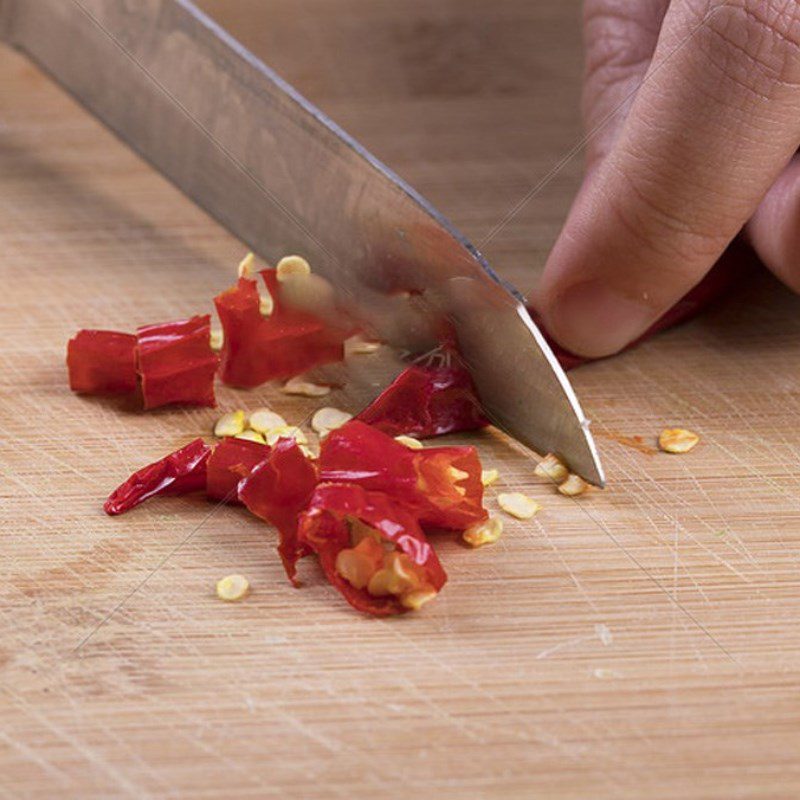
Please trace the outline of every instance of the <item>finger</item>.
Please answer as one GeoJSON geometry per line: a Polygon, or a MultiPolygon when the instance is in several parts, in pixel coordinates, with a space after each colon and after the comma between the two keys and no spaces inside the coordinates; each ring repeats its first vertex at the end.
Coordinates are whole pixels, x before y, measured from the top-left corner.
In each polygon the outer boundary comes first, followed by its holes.
{"type": "Polygon", "coordinates": [[[690,0],[670,5],[650,71],[608,156],[599,164],[577,198],[546,267],[538,293],[541,313],[549,330],[562,345],[584,356],[603,356],[617,351],[642,333],[704,275],[749,218],[800,142],[800,6],[792,0],[722,0],[704,17],[690,0]]]}
{"type": "Polygon", "coordinates": [[[762,261],[766,265],[785,283],[800,294],[800,156],[795,156],[790,164],[781,174],[760,205],[747,226],[747,233],[751,243],[762,261]]]}
{"type": "Polygon", "coordinates": [[[651,61],[669,0],[585,0],[583,17],[583,30],[585,61],[583,100],[583,121],[588,138],[586,156],[589,169],[610,150],[651,61]]]}

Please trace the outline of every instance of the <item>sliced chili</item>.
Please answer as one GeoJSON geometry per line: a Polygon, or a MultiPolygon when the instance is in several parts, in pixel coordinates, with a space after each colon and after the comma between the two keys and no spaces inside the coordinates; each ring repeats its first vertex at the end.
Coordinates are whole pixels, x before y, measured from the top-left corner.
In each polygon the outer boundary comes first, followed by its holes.
{"type": "Polygon", "coordinates": [[[247,388],[256,386],[273,379],[284,379],[300,374],[317,365],[342,360],[344,356],[344,340],[352,331],[336,330],[312,314],[285,307],[280,300],[280,287],[274,268],[259,272],[274,302],[269,317],[261,314],[257,280],[246,277],[240,278],[236,285],[219,295],[214,300],[224,333],[223,347],[221,353],[221,378],[226,384],[247,388]]]}
{"type": "Polygon", "coordinates": [[[220,360],[210,348],[210,315],[201,315],[185,320],[145,326],[137,328],[137,365],[140,377],[145,410],[175,403],[205,406],[215,406],[214,377],[220,360]]]}
{"type": "Polygon", "coordinates": [[[319,460],[321,481],[353,483],[369,490],[384,492],[413,513],[422,525],[460,530],[487,517],[482,505],[484,487],[480,479],[481,465],[474,447],[449,447],[412,450],[380,431],[358,420],[353,420],[328,434],[322,442],[319,460]]]}
{"type": "Polygon", "coordinates": [[[327,578],[353,607],[360,611],[379,616],[398,614],[408,610],[402,599],[412,591],[440,591],[447,578],[432,545],[428,542],[415,517],[385,493],[366,490],[362,487],[349,484],[327,483],[317,487],[300,517],[298,535],[300,544],[317,553],[327,578]],[[357,570],[343,572],[341,558],[344,552],[357,562],[357,570]],[[381,546],[382,542],[393,546],[388,552],[381,546]],[[352,574],[366,570],[364,575],[352,574]],[[397,556],[405,559],[397,562],[397,556]]]}
{"type": "Polygon", "coordinates": [[[239,485],[239,499],[251,512],[274,525],[280,534],[278,550],[288,577],[297,586],[296,561],[308,553],[307,547],[298,543],[297,534],[298,515],[305,506],[317,483],[317,470],[314,462],[304,454],[294,439],[282,437],[272,448],[264,461],[254,467],[250,473],[239,485]]]}
{"type": "Polygon", "coordinates": [[[231,437],[227,437],[215,446],[207,462],[207,481],[206,494],[212,500],[239,503],[237,488],[240,480],[248,475],[256,465],[266,459],[271,449],[267,445],[252,441],[231,437]]]}
{"type": "Polygon", "coordinates": [[[88,394],[133,394],[137,389],[137,380],[135,351],[137,339],[134,335],[115,331],[97,330],[80,330],[67,344],[67,362],[70,387],[73,391],[88,394]]]}
{"type": "Polygon", "coordinates": [[[462,365],[432,366],[409,366],[366,408],[356,418],[390,435],[411,435],[424,438],[460,431],[471,430],[486,426],[489,422],[484,415],[469,372],[462,365]]]}
{"type": "Polygon", "coordinates": [[[149,498],[160,495],[181,495],[204,489],[206,485],[207,473],[207,462],[212,448],[198,438],[176,451],[155,462],[136,471],[109,496],[104,505],[105,512],[110,515],[118,515],[130,510],[149,498]]]}

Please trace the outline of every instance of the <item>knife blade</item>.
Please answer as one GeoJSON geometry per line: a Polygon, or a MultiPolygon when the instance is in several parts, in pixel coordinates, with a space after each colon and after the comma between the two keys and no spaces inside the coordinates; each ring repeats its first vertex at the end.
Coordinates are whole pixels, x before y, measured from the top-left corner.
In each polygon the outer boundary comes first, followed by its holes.
{"type": "Polygon", "coordinates": [[[595,485],[604,485],[603,472],[588,423],[570,383],[512,287],[500,280],[479,252],[422,197],[187,0],[0,0],[0,36],[34,61],[138,153],[255,252],[271,261],[290,251],[303,254],[372,332],[394,345],[417,353],[436,346],[442,320],[454,325],[460,352],[474,379],[481,400],[493,424],[536,452],[558,452],[573,470],[595,485]]]}

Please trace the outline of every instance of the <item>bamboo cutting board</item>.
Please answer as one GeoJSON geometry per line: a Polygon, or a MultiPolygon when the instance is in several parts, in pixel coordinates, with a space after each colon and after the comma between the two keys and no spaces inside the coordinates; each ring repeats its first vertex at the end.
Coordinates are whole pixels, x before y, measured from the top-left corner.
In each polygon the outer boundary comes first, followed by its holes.
{"type": "MultiPolygon", "coordinates": [[[[438,544],[451,581],[437,602],[419,615],[393,620],[366,619],[352,612],[308,564],[303,589],[291,589],[281,574],[272,531],[237,508],[218,508],[194,498],[158,500],[114,521],[101,512],[102,499],[127,473],[211,428],[212,410],[164,410],[143,415],[118,403],[70,395],[63,363],[65,341],[79,326],[130,328],[210,309],[211,297],[228,284],[243,249],[16,55],[0,52],[0,470],[0,529],[4,576],[0,590],[0,796],[40,798],[394,797],[790,798],[800,795],[800,579],[800,427],[800,301],[765,279],[703,318],[621,357],[574,372],[573,382],[594,425],[609,476],[609,490],[572,502],[532,478],[532,462],[492,432],[467,437],[502,474],[500,489],[524,489],[545,506],[531,523],[510,522],[499,544],[474,553],[447,537],[438,544]],[[671,423],[698,430],[703,443],[685,458],[655,453],[655,435],[671,423]],[[216,579],[235,570],[250,577],[254,593],[242,604],[223,605],[212,594],[216,579]]],[[[480,240],[580,134],[576,112],[580,65],[576,2],[373,0],[219,0],[205,4],[248,44],[431,199],[474,240],[480,240]]],[[[487,248],[491,261],[525,288],[531,286],[579,179],[580,165],[572,162],[487,248]]],[[[265,389],[220,392],[221,409],[268,404],[298,421],[316,405],[265,389]]],[[[343,406],[358,400],[345,391],[324,401],[343,406]]]]}

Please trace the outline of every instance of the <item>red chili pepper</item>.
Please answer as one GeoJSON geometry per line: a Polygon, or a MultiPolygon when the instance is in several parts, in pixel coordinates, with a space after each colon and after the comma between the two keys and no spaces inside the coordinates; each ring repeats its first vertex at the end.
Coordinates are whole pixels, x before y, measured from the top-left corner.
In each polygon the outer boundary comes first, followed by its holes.
{"type": "Polygon", "coordinates": [[[358,419],[392,436],[405,434],[425,438],[460,431],[471,430],[486,426],[488,422],[484,415],[469,372],[461,365],[445,366],[411,366],[406,369],[366,408],[357,415],[358,419]]]}
{"type": "Polygon", "coordinates": [[[365,489],[384,492],[414,514],[423,526],[461,530],[487,517],[482,505],[483,493],[480,462],[475,447],[448,447],[411,450],[380,431],[355,419],[328,434],[322,442],[319,460],[321,481],[357,484],[365,489]]]}
{"type": "MultiPolygon", "coordinates": [[[[300,518],[298,536],[301,544],[317,553],[326,576],[352,606],[358,610],[380,616],[404,613],[407,609],[396,594],[377,596],[370,593],[362,581],[355,585],[344,577],[337,568],[337,559],[343,550],[356,549],[357,544],[351,535],[351,528],[357,523],[354,533],[363,533],[363,526],[376,533],[381,540],[393,544],[396,550],[408,557],[412,566],[410,576],[438,592],[446,582],[447,577],[431,544],[427,541],[414,516],[384,493],[367,491],[361,487],[348,484],[329,483],[318,485],[300,518]]],[[[385,555],[378,543],[372,564],[373,574],[383,567],[385,555]]]]}
{"type": "Polygon", "coordinates": [[[145,410],[173,403],[207,406],[215,406],[214,387],[214,378],[219,362],[210,345],[210,315],[203,315],[180,321],[144,326],[137,329],[137,358],[145,410]]]}
{"type": "Polygon", "coordinates": [[[296,561],[308,553],[307,547],[299,544],[297,538],[298,515],[305,506],[317,483],[317,470],[314,464],[300,449],[294,439],[280,439],[272,448],[266,459],[256,466],[239,485],[239,498],[251,512],[274,525],[278,529],[280,536],[278,550],[288,577],[296,586],[296,561]]]}
{"type": "Polygon", "coordinates": [[[136,471],[109,496],[104,505],[105,512],[110,515],[118,515],[126,512],[153,496],[162,495],[180,495],[203,489],[206,485],[206,469],[211,447],[198,438],[187,445],[159,460],[136,471]]]}
{"type": "Polygon", "coordinates": [[[235,503],[239,502],[237,488],[241,479],[248,476],[254,467],[268,457],[270,449],[267,445],[252,441],[228,437],[215,446],[207,462],[207,482],[206,493],[210,499],[235,503]]]}
{"type": "MultiPolygon", "coordinates": [[[[753,270],[755,257],[745,244],[737,240],[729,248],[717,263],[696,286],[663,315],[639,338],[627,346],[625,350],[633,348],[654,335],[694,318],[727,293],[753,270]]],[[[594,360],[573,354],[557,344],[542,326],[538,313],[531,307],[527,307],[532,317],[542,331],[560,364],[567,371],[594,360]]]]}
{"type": "Polygon", "coordinates": [[[242,277],[235,286],[220,294],[214,300],[224,333],[221,378],[227,384],[248,388],[259,385],[269,380],[287,378],[300,374],[317,365],[342,360],[344,356],[343,342],[351,331],[335,330],[310,313],[287,308],[280,301],[280,289],[275,270],[267,269],[260,272],[265,284],[273,299],[272,313],[268,316],[261,315],[259,308],[259,296],[256,279],[242,277]]]}
{"type": "Polygon", "coordinates": [[[135,392],[137,387],[136,361],[135,357],[136,337],[130,334],[115,331],[95,330],[81,330],[68,342],[67,353],[67,362],[70,388],[76,392],[91,394],[129,394],[135,392]]]}

